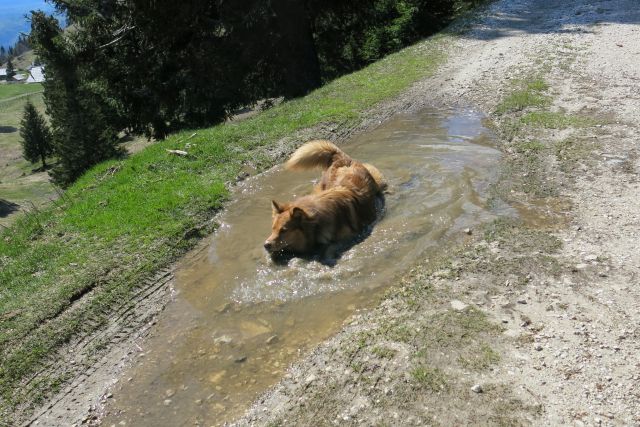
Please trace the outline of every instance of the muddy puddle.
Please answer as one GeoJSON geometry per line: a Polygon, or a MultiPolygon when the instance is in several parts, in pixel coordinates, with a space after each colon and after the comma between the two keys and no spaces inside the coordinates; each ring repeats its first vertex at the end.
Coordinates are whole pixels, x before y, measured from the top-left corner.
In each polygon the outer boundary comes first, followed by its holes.
{"type": "Polygon", "coordinates": [[[386,197],[384,213],[367,238],[344,253],[334,266],[295,259],[285,266],[272,264],[261,246],[270,231],[271,199],[284,201],[309,191],[319,172],[297,173],[276,169],[246,181],[237,190],[232,203],[222,217],[220,230],[187,258],[177,273],[175,300],[165,310],[135,363],[123,376],[111,399],[104,425],[119,424],[142,426],[219,425],[242,414],[255,397],[277,381],[291,362],[338,330],[352,313],[369,307],[381,293],[428,251],[437,250],[451,238],[463,235],[461,231],[493,217],[485,206],[486,191],[495,174],[500,153],[492,147],[493,136],[482,124],[482,116],[471,111],[426,110],[416,114],[398,116],[370,133],[356,137],[342,148],[354,158],[375,164],[386,176],[393,192],[386,197]]]}

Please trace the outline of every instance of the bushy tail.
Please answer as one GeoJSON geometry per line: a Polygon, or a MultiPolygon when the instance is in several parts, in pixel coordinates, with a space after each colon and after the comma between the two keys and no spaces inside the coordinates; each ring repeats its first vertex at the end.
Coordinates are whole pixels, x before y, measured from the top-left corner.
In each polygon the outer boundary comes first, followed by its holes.
{"type": "Polygon", "coordinates": [[[373,178],[377,185],[380,195],[388,189],[388,184],[383,174],[374,166],[364,162],[363,166],[367,169],[369,173],[373,178]]]}
{"type": "Polygon", "coordinates": [[[298,148],[286,163],[285,168],[291,170],[304,170],[318,167],[326,170],[334,161],[341,159],[350,160],[349,156],[341,150],[334,144],[325,140],[316,140],[308,142],[299,148],[298,148]]]}

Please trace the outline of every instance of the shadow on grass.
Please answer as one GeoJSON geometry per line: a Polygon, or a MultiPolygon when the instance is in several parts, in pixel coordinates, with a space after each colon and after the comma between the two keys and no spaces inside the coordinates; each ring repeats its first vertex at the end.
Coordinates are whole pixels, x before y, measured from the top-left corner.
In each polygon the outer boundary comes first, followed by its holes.
{"type": "Polygon", "coordinates": [[[1,199],[0,200],[0,218],[4,218],[11,214],[20,209],[20,205],[17,204],[7,200],[1,199]]]}

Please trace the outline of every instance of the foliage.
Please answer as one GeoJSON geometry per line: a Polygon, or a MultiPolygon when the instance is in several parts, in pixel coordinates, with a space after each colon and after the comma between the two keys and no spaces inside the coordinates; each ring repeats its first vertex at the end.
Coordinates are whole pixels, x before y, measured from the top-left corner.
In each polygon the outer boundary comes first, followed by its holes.
{"type": "MultiPolygon", "coordinates": [[[[473,4],[476,0],[359,0],[354,2],[307,0],[251,0],[194,2],[154,1],[52,0],[59,12],[64,12],[74,29],[63,34],[42,24],[46,17],[34,15],[31,41],[46,67],[48,76],[58,81],[45,85],[45,96],[61,161],[54,178],[63,184],[70,182],[89,166],[105,156],[117,154],[113,149],[114,135],[119,132],[142,134],[160,139],[177,130],[210,125],[225,119],[240,107],[251,105],[262,99],[282,96],[289,98],[301,96],[342,74],[361,68],[385,55],[438,30],[465,5],[473,4]],[[73,131],[67,139],[84,143],[88,137],[96,141],[100,155],[84,161],[89,149],[77,150],[62,140],[73,131]],[[60,124],[65,115],[71,115],[73,124],[60,124]],[[80,100],[75,106],[70,104],[72,97],[80,100]],[[70,162],[63,159],[74,152],[70,162]],[[51,36],[56,42],[47,42],[51,36]]],[[[48,26],[57,26],[51,17],[48,26]]]]}
{"type": "Polygon", "coordinates": [[[7,48],[6,50],[4,46],[0,46],[0,64],[4,63],[13,57],[16,57],[27,51],[31,48],[28,41],[28,36],[21,34],[15,44],[7,48]]]}
{"type": "Polygon", "coordinates": [[[10,58],[9,58],[7,62],[6,71],[6,76],[7,80],[11,80],[15,75],[16,73],[12,62],[10,58]]]}
{"type": "Polygon", "coordinates": [[[25,159],[33,163],[41,161],[44,170],[46,167],[46,158],[53,153],[52,138],[51,132],[45,120],[32,103],[28,101],[25,105],[23,117],[21,122],[20,133],[22,139],[23,155],[25,159]]]}
{"type": "Polygon", "coordinates": [[[403,47],[437,31],[445,25],[458,13],[471,5],[481,3],[473,0],[460,1],[444,0],[360,0],[352,2],[309,0],[309,12],[313,19],[314,37],[321,64],[322,76],[326,80],[357,69],[403,47]]]}
{"type": "Polygon", "coordinates": [[[52,172],[52,177],[56,183],[65,186],[77,179],[86,169],[102,161],[119,155],[117,132],[119,127],[116,113],[108,100],[100,96],[100,88],[93,82],[83,76],[82,71],[75,64],[76,59],[57,21],[41,12],[37,12],[32,15],[32,34],[31,41],[43,60],[47,65],[47,78],[44,83],[46,111],[50,119],[53,136],[54,151],[58,161],[52,172]]]}

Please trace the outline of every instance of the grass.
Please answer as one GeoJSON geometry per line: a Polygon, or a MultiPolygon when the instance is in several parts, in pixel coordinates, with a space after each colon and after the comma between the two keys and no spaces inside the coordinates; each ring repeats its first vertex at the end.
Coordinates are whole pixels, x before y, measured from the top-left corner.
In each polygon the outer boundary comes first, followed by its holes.
{"type": "Polygon", "coordinates": [[[573,115],[568,115],[562,112],[542,111],[533,111],[525,114],[519,119],[522,124],[547,129],[564,129],[570,127],[585,127],[595,125],[596,121],[589,117],[573,115]]]}
{"type": "MultiPolygon", "coordinates": [[[[19,205],[30,207],[32,203],[37,206],[43,206],[55,193],[54,188],[48,181],[47,173],[32,172],[35,168],[39,168],[40,164],[33,165],[22,158],[21,138],[19,134],[20,121],[22,117],[24,105],[29,99],[40,112],[44,112],[44,104],[42,94],[36,93],[17,98],[0,100],[0,199],[19,205]]],[[[0,85],[0,96],[8,87],[27,88],[41,85],[36,84],[32,85],[0,85]]],[[[15,218],[17,214],[0,217],[0,225],[9,225],[15,218]]]]}
{"type": "Polygon", "coordinates": [[[460,356],[458,361],[460,365],[468,369],[479,371],[487,369],[500,361],[500,356],[498,353],[485,343],[481,343],[475,352],[466,356],[460,356]]]}
{"type": "Polygon", "coordinates": [[[562,247],[562,241],[557,237],[543,230],[530,229],[523,227],[522,221],[514,218],[503,217],[495,220],[485,226],[483,236],[486,241],[491,242],[497,242],[503,245],[511,247],[514,253],[523,253],[527,254],[536,249],[540,252],[546,254],[556,254],[562,247]]]}
{"type": "Polygon", "coordinates": [[[514,143],[514,147],[515,151],[522,154],[539,153],[543,151],[547,148],[544,144],[536,140],[531,141],[521,141],[515,144],[514,143]]]}
{"type": "Polygon", "coordinates": [[[579,141],[574,136],[559,142],[552,140],[552,134],[547,130],[572,130],[574,134],[579,129],[596,125],[604,122],[599,118],[570,114],[563,111],[550,111],[552,98],[549,94],[549,86],[541,72],[528,74],[536,77],[514,80],[513,89],[495,108],[495,127],[503,138],[504,150],[512,155],[508,162],[504,162],[500,172],[501,176],[497,184],[492,187],[493,199],[511,200],[514,194],[524,193],[531,198],[529,202],[557,198],[560,189],[557,184],[558,174],[553,171],[553,154],[564,172],[587,157],[597,144],[579,141]]]}
{"type": "Polygon", "coordinates": [[[380,102],[398,95],[416,81],[431,74],[444,59],[441,47],[443,36],[438,36],[394,54],[358,72],[340,78],[302,98],[286,102],[245,121],[228,123],[196,131],[197,135],[185,142],[195,131],[187,131],[173,135],[124,160],[109,161],[95,167],[68,189],[64,197],[43,211],[19,218],[14,225],[0,234],[0,353],[0,418],[9,414],[16,406],[30,402],[47,391],[24,387],[25,379],[35,374],[53,352],[76,335],[97,328],[107,320],[110,309],[123,304],[142,281],[156,270],[167,265],[193,246],[203,234],[210,232],[214,227],[209,221],[228,198],[228,183],[233,182],[245,163],[262,170],[273,163],[266,151],[283,137],[294,137],[298,131],[330,124],[347,126],[363,119],[367,111],[380,102]],[[186,157],[169,156],[165,150],[185,147],[190,154],[186,157]],[[93,297],[70,312],[66,310],[90,290],[93,297]]]}
{"type": "Polygon", "coordinates": [[[411,372],[412,377],[420,388],[426,389],[432,392],[438,392],[446,390],[448,387],[447,378],[443,371],[437,368],[433,368],[426,366],[416,366],[411,372]]]}
{"type": "Polygon", "coordinates": [[[554,147],[555,154],[561,168],[564,172],[568,172],[579,164],[587,161],[591,155],[593,151],[597,149],[600,145],[597,140],[580,138],[575,137],[571,137],[556,143],[554,147]]]}
{"type": "Polygon", "coordinates": [[[542,77],[536,77],[526,81],[517,80],[513,83],[522,87],[511,92],[496,108],[496,114],[502,114],[521,111],[531,107],[543,107],[549,105],[550,101],[549,97],[545,93],[549,87],[542,77]]]}
{"type": "Polygon", "coordinates": [[[30,94],[43,91],[42,85],[38,83],[33,83],[31,84],[6,84],[0,85],[0,103],[8,98],[10,98],[26,94],[30,94]]]}
{"type": "Polygon", "coordinates": [[[450,310],[436,315],[432,317],[427,325],[421,330],[421,334],[427,339],[427,349],[457,348],[461,348],[475,340],[482,334],[496,334],[502,331],[500,326],[489,321],[485,314],[479,310],[473,307],[470,307],[460,312],[450,310]]]}
{"type": "Polygon", "coordinates": [[[21,70],[27,70],[33,63],[36,58],[35,52],[32,50],[28,50],[17,57],[13,59],[13,64],[16,70],[20,69],[21,70]]]}
{"type": "Polygon", "coordinates": [[[372,353],[376,356],[382,359],[391,359],[396,355],[397,351],[388,347],[381,346],[377,346],[372,349],[372,353]]]}

